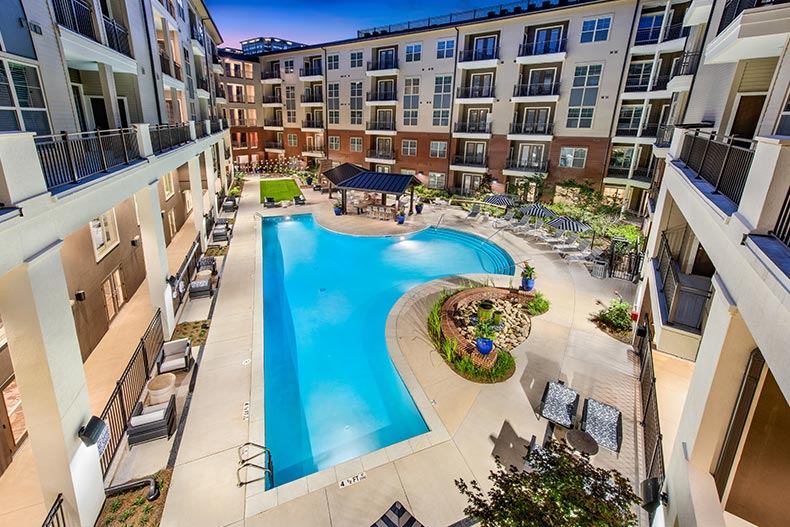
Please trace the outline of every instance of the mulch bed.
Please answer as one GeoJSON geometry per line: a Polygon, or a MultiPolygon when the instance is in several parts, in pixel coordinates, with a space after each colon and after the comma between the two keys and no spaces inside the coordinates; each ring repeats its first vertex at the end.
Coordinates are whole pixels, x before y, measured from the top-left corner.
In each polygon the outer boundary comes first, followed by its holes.
{"type": "Polygon", "coordinates": [[[613,331],[607,327],[597,322],[593,321],[593,322],[600,330],[616,340],[626,344],[632,344],[632,334],[630,331],[625,333],[621,333],[613,331]]]}
{"type": "Polygon", "coordinates": [[[159,527],[166,500],[172,475],[172,468],[165,468],[151,475],[157,482],[160,492],[160,496],[152,502],[146,500],[149,488],[148,484],[143,487],[106,498],[100,514],[95,524],[96,527],[159,527]]]}
{"type": "Polygon", "coordinates": [[[205,344],[208,334],[210,324],[210,320],[201,320],[197,321],[183,322],[176,326],[172,339],[174,340],[182,338],[186,338],[190,339],[192,346],[199,346],[205,344]]]}

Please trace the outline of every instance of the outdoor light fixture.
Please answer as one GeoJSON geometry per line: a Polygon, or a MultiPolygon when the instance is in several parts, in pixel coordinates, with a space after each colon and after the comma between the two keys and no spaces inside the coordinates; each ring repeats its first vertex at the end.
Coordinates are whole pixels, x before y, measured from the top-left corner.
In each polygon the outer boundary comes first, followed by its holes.
{"type": "Polygon", "coordinates": [[[86,297],[86,294],[84,290],[80,290],[75,292],[75,300],[80,302],[85,301],[86,297]]]}
{"type": "Polygon", "coordinates": [[[87,424],[81,427],[78,434],[79,437],[87,447],[95,444],[99,441],[107,426],[103,420],[95,416],[91,416],[91,417],[87,424]]]}
{"type": "Polygon", "coordinates": [[[141,240],[139,235],[136,235],[131,241],[131,245],[134,247],[136,247],[140,245],[141,240]]]}
{"type": "Polygon", "coordinates": [[[166,281],[171,287],[175,288],[176,285],[178,281],[177,277],[173,275],[172,275],[166,279],[166,281]]]}

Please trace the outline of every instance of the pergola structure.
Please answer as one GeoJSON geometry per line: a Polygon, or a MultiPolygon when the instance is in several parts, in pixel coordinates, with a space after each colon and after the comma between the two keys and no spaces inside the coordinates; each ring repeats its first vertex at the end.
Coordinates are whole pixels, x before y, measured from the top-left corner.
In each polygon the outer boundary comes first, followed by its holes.
{"type": "Polygon", "coordinates": [[[390,194],[399,197],[410,190],[410,206],[409,215],[413,214],[414,210],[414,184],[421,184],[418,179],[412,175],[385,173],[368,171],[364,171],[345,180],[337,186],[341,191],[342,197],[342,212],[346,213],[347,195],[347,191],[352,190],[375,193],[381,193],[381,204],[386,206],[387,196],[390,194]]]}
{"type": "Polygon", "coordinates": [[[343,163],[335,167],[326,171],[321,174],[330,182],[329,191],[329,197],[332,197],[333,188],[339,185],[345,181],[361,173],[366,171],[366,169],[351,163],[343,163]]]}

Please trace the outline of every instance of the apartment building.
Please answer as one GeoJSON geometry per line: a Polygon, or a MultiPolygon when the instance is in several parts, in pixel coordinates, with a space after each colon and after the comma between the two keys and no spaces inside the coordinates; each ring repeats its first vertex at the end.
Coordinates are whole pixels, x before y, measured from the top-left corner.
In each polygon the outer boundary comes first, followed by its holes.
{"type": "Polygon", "coordinates": [[[788,524],[785,499],[790,488],[790,460],[785,447],[790,424],[790,364],[787,351],[787,329],[790,325],[790,29],[790,3],[735,1],[724,3],[694,0],[687,9],[682,23],[688,28],[687,53],[673,67],[668,89],[674,93],[666,132],[659,133],[652,149],[660,179],[648,203],[649,222],[648,254],[639,295],[642,361],[652,365],[652,358],[676,356],[694,365],[685,393],[674,393],[668,398],[686,402],[656,408],[655,392],[660,389],[662,372],[642,376],[646,474],[664,494],[660,505],[656,491],[654,525],[779,526],[788,524]],[[678,416],[671,435],[661,435],[661,429],[670,415],[678,416]]]}
{"type": "Polygon", "coordinates": [[[192,220],[201,245],[205,246],[207,217],[216,213],[216,194],[222,194],[230,168],[230,137],[226,126],[217,117],[218,78],[224,74],[215,49],[221,38],[202,0],[146,0],[142,2],[70,0],[6,0],[0,24],[0,245],[0,391],[0,475],[24,441],[30,441],[44,499],[50,504],[62,493],[64,513],[71,525],[93,525],[105,492],[97,451],[84,446],[76,432],[92,417],[82,365],[125,305],[147,279],[152,311],[162,311],[164,331],[169,337],[173,329],[176,305],[165,250],[182,225],[192,220]]]}
{"type": "MultiPolygon", "coordinates": [[[[224,69],[224,81],[223,86],[226,96],[221,107],[221,116],[231,125],[231,140],[235,155],[235,162],[241,164],[258,162],[263,159],[263,127],[266,122],[264,118],[264,108],[280,108],[282,98],[279,90],[264,97],[262,86],[261,67],[258,58],[248,56],[238,50],[222,48],[219,53],[224,69]]],[[[277,116],[269,118],[269,126],[275,126],[272,122],[277,116]]],[[[282,122],[281,111],[278,119],[282,122]]]]}
{"type": "Polygon", "coordinates": [[[242,52],[246,55],[253,55],[275,51],[278,51],[305,46],[305,44],[282,39],[275,37],[257,37],[239,42],[242,46],[242,52]]]}

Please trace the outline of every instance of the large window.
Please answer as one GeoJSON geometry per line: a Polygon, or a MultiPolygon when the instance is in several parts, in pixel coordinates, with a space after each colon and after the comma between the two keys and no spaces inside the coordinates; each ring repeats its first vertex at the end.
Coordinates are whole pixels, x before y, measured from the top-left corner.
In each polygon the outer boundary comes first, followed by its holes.
{"type": "Polygon", "coordinates": [[[445,40],[437,42],[437,59],[450,58],[454,58],[455,44],[455,40],[445,40]]]}
{"type": "Polygon", "coordinates": [[[338,136],[329,136],[328,139],[328,146],[329,150],[336,150],[334,151],[340,150],[340,137],[338,136]]]}
{"type": "Polygon", "coordinates": [[[610,167],[624,169],[629,169],[631,165],[634,153],[634,146],[613,146],[610,158],[610,167]]]}
{"type": "Polygon", "coordinates": [[[164,190],[165,200],[169,200],[174,194],[174,186],[173,181],[172,172],[169,172],[164,175],[163,180],[163,186],[164,190]]]}
{"type": "Polygon", "coordinates": [[[452,77],[449,75],[440,75],[435,78],[435,82],[433,106],[433,126],[449,126],[449,115],[451,103],[452,77]]]}
{"type": "Polygon", "coordinates": [[[339,124],[339,114],[340,116],[339,107],[340,104],[339,99],[339,83],[329,83],[327,86],[327,112],[328,124],[339,124]]]}
{"type": "Polygon", "coordinates": [[[432,141],[430,144],[430,158],[447,158],[447,142],[441,141],[432,141]]]}
{"type": "Polygon", "coordinates": [[[417,140],[405,139],[402,142],[401,154],[404,156],[417,156],[417,140]]]}
{"type": "Polygon", "coordinates": [[[617,129],[620,132],[625,132],[632,133],[635,135],[638,130],[642,114],[643,108],[641,105],[635,105],[633,106],[622,106],[620,112],[618,120],[617,129]]]}
{"type": "Polygon", "coordinates": [[[421,51],[422,47],[421,43],[408,43],[406,46],[406,62],[417,62],[421,60],[421,51]]]}
{"type": "Polygon", "coordinates": [[[567,127],[572,128],[591,128],[594,115],[595,106],[598,96],[598,87],[600,83],[602,68],[602,64],[591,64],[587,65],[577,65],[575,69],[573,84],[570,94],[567,123],[567,127]]]}
{"type": "Polygon", "coordinates": [[[287,59],[283,61],[284,69],[284,73],[293,73],[294,71],[294,60],[292,59],[287,59]]]}
{"type": "Polygon", "coordinates": [[[560,167],[584,168],[587,154],[587,148],[561,147],[560,162],[560,167]]]}
{"type": "Polygon", "coordinates": [[[350,150],[353,152],[361,152],[362,150],[363,143],[363,139],[360,137],[351,137],[350,140],[350,150]]]}
{"type": "Polygon", "coordinates": [[[119,244],[119,240],[116,219],[114,209],[109,210],[109,211],[90,221],[89,226],[97,263],[101,259],[119,244]]]}
{"type": "Polygon", "coordinates": [[[417,126],[418,122],[419,94],[420,82],[420,78],[405,78],[404,97],[404,113],[403,124],[406,126],[417,126]]]}
{"type": "Polygon", "coordinates": [[[335,70],[339,69],[339,55],[335,54],[331,55],[327,55],[327,69],[330,70],[335,70]]]}
{"type": "Polygon", "coordinates": [[[445,186],[445,174],[443,173],[429,172],[428,188],[439,189],[443,189],[445,186]]]}
{"type": "Polygon", "coordinates": [[[41,135],[49,135],[51,131],[42,89],[39,79],[38,72],[35,67],[13,62],[0,60],[0,131],[14,131],[23,130],[37,133],[41,135]]]}
{"type": "Polygon", "coordinates": [[[295,86],[286,86],[286,121],[289,123],[296,123],[297,116],[296,111],[295,90],[295,86]]]}
{"type": "Polygon", "coordinates": [[[287,135],[287,143],[289,147],[294,147],[298,146],[298,141],[297,134],[294,134],[290,133],[288,134],[287,135]]]}
{"type": "Polygon", "coordinates": [[[362,81],[350,82],[350,124],[355,125],[362,125],[363,113],[362,109],[363,105],[362,86],[362,81]]]}
{"type": "Polygon", "coordinates": [[[587,19],[582,22],[581,43],[596,42],[604,41],[608,40],[610,25],[611,27],[611,16],[587,19]]]}
{"type": "Polygon", "coordinates": [[[363,51],[352,51],[350,54],[350,67],[354,68],[363,67],[363,51]]]}

